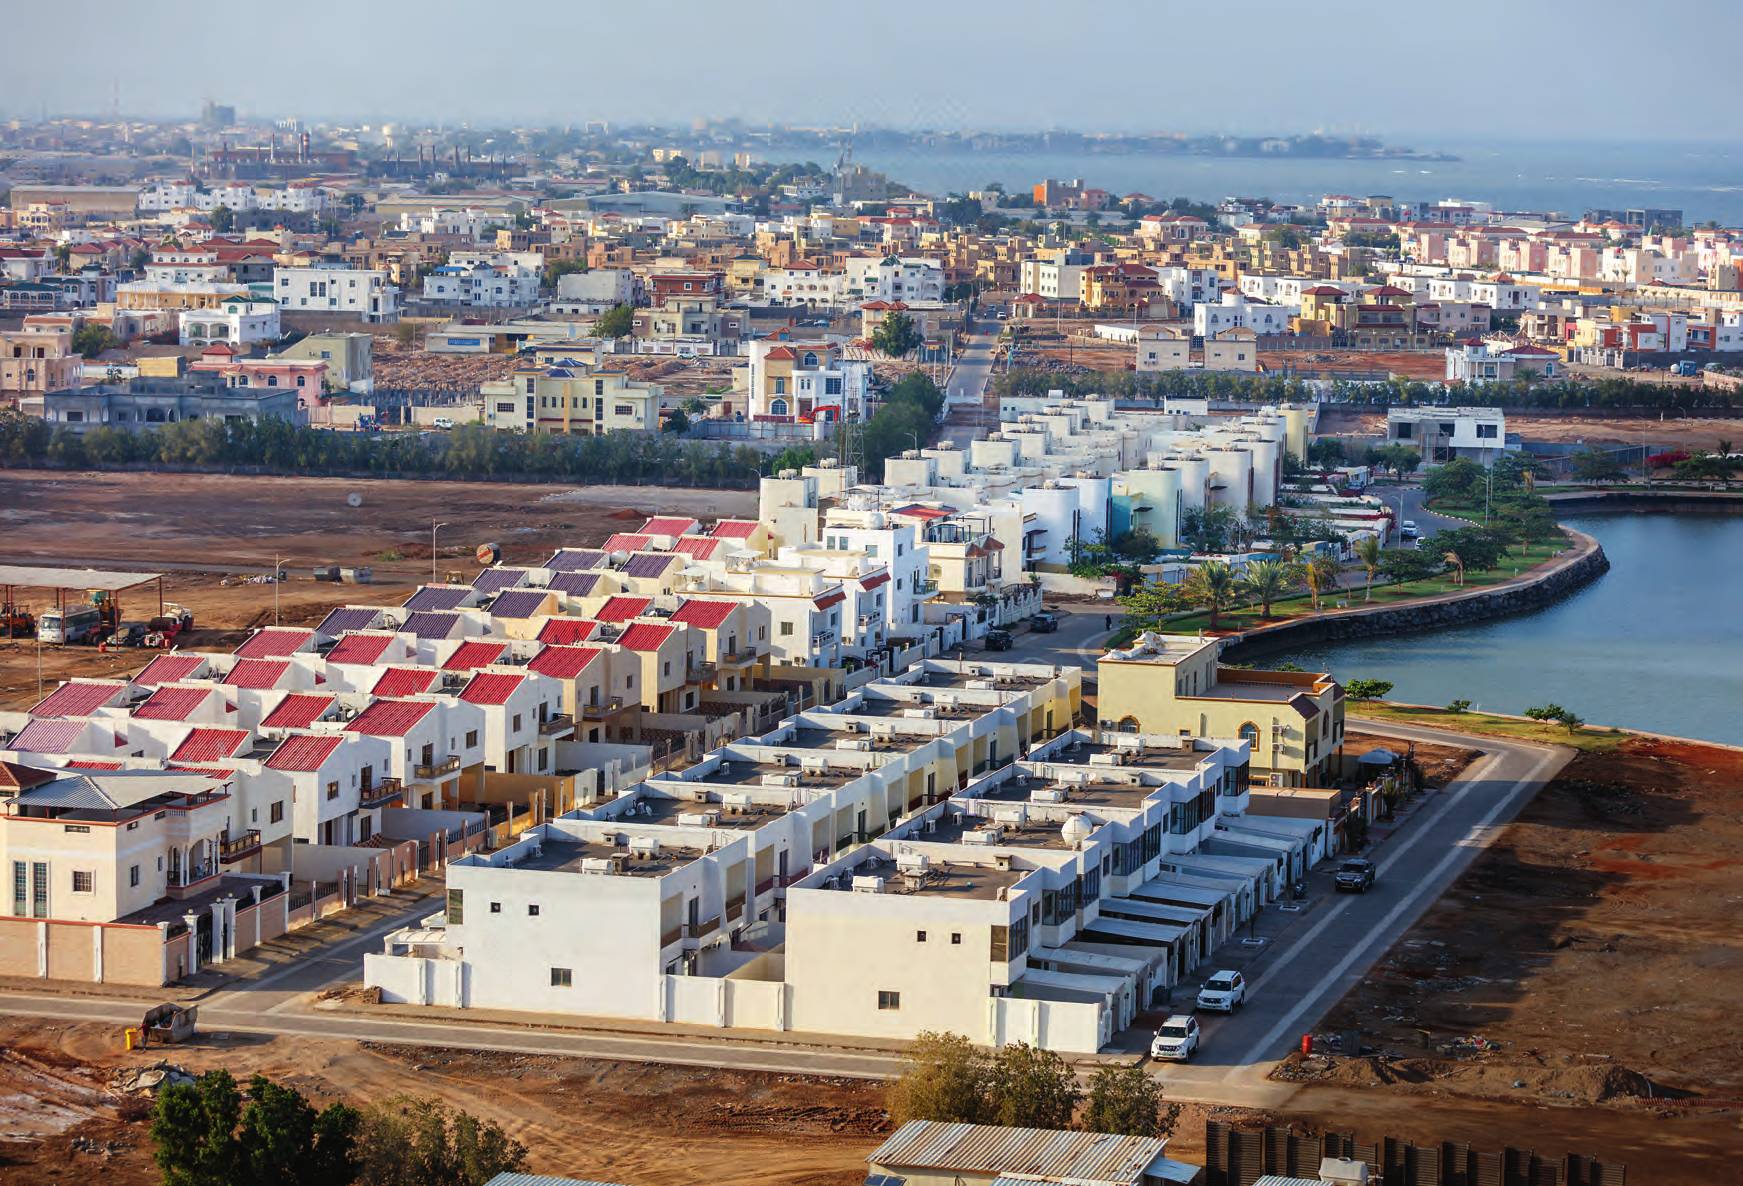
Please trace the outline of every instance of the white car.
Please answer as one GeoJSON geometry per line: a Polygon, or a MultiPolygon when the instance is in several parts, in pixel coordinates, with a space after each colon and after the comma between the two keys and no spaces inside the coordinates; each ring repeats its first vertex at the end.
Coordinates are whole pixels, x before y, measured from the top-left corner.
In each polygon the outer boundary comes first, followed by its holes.
{"type": "Polygon", "coordinates": [[[1151,1046],[1152,1058],[1182,1061],[1189,1060],[1197,1050],[1200,1040],[1200,1028],[1196,1018],[1189,1015],[1175,1015],[1167,1018],[1156,1031],[1151,1046]]]}
{"type": "Polygon", "coordinates": [[[1244,1004],[1246,989],[1244,977],[1237,971],[1225,970],[1216,973],[1208,980],[1197,996],[1196,1003],[1199,1009],[1232,1013],[1244,1004]]]}
{"type": "Polygon", "coordinates": [[[451,417],[443,416],[437,416],[432,419],[432,425],[435,429],[442,430],[452,430],[455,426],[455,422],[451,417]]]}
{"type": "Polygon", "coordinates": [[[1415,521],[1409,520],[1403,520],[1400,525],[1400,535],[1402,539],[1409,540],[1419,538],[1420,534],[1419,528],[1415,521]]]}

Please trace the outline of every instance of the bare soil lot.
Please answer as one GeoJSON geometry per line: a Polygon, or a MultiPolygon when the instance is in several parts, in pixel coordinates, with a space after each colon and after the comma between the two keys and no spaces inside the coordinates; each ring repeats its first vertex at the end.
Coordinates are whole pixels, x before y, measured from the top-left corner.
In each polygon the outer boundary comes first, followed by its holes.
{"type": "MultiPolygon", "coordinates": [[[[1617,419],[1538,413],[1507,412],[1507,430],[1534,441],[1638,446],[1643,438],[1656,446],[1714,450],[1719,440],[1743,441],[1743,420],[1696,417],[1634,418],[1617,419]]],[[[1347,408],[1324,408],[1321,413],[1320,432],[1327,435],[1367,437],[1384,436],[1385,414],[1347,408]]]]}
{"type": "MultiPolygon", "coordinates": [[[[330,1041],[210,1037],[166,1051],[169,1059],[195,1073],[223,1066],[240,1080],[258,1072],[299,1089],[318,1106],[340,1099],[359,1105],[398,1094],[437,1096],[497,1123],[528,1147],[532,1171],[667,1186],[707,1181],[725,1186],[847,1186],[864,1180],[864,1159],[887,1128],[880,1084],[751,1073],[715,1072],[642,1064],[396,1047],[330,1041]]],[[[0,1026],[0,1184],[83,1181],[100,1172],[107,1186],[155,1186],[161,1179],[153,1164],[144,1105],[106,1090],[114,1067],[151,1064],[165,1051],[121,1053],[119,1035],[98,1025],[28,1025],[10,1019],[0,1026]]]]}
{"type": "Polygon", "coordinates": [[[1344,1042],[1329,1057],[1292,1061],[1281,1075],[1316,1085],[1294,1100],[1290,1112],[1351,1111],[1432,1134],[1443,1115],[1448,1127],[1485,1123],[1516,1144],[1531,1145],[1534,1131],[1565,1133],[1560,1148],[1618,1157],[1656,1184],[1726,1181],[1719,1153],[1743,1147],[1743,1031],[1734,1020],[1743,987],[1743,942],[1734,915],[1743,891],[1743,753],[1708,745],[1634,737],[1612,752],[1582,752],[1329,1016],[1322,1032],[1358,1031],[1361,1054],[1344,1042]]]}

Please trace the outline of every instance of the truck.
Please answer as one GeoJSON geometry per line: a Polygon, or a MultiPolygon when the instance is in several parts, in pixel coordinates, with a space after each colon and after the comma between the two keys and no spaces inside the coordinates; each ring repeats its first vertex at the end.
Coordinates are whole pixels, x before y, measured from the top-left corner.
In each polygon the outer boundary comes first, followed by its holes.
{"type": "Polygon", "coordinates": [[[1679,361],[1670,368],[1673,375],[1689,377],[1697,376],[1700,372],[1700,368],[1693,361],[1679,361]]]}
{"type": "Polygon", "coordinates": [[[95,642],[107,632],[102,611],[95,605],[77,605],[45,611],[38,620],[38,636],[41,642],[52,644],[70,644],[95,642]]]}

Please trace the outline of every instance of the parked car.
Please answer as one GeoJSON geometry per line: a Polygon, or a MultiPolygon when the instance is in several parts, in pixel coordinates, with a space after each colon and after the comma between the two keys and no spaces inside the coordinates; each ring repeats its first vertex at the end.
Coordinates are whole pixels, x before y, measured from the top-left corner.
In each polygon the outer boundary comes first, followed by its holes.
{"type": "Polygon", "coordinates": [[[1059,620],[1056,614],[1049,611],[1042,611],[1033,616],[1030,623],[1032,631],[1039,633],[1048,633],[1057,632],[1059,628],[1059,620]]]}
{"type": "Polygon", "coordinates": [[[451,417],[445,416],[437,416],[432,419],[431,423],[434,428],[440,430],[452,430],[455,426],[455,422],[451,417]]]}
{"type": "Polygon", "coordinates": [[[1200,1042],[1201,1032],[1197,1019],[1190,1015],[1175,1015],[1167,1018],[1155,1032],[1151,1046],[1151,1057],[1158,1059],[1187,1061],[1195,1054],[1200,1042]]]}
{"type": "Polygon", "coordinates": [[[1013,637],[1008,631],[1001,629],[988,630],[984,640],[985,649],[989,651],[1002,651],[1011,649],[1013,645],[1013,637]]]}
{"type": "Polygon", "coordinates": [[[1246,989],[1244,977],[1238,971],[1224,970],[1214,974],[1199,992],[1195,1002],[1200,1009],[1232,1013],[1244,1004],[1246,989]]]}
{"type": "Polygon", "coordinates": [[[1376,883],[1377,869],[1373,862],[1363,858],[1347,858],[1340,865],[1335,874],[1335,889],[1341,892],[1353,892],[1364,893],[1376,883]]]}
{"type": "Polygon", "coordinates": [[[1420,534],[1419,528],[1415,521],[1409,520],[1403,520],[1400,524],[1400,535],[1402,539],[1409,540],[1418,538],[1420,534]]]}
{"type": "Polygon", "coordinates": [[[140,646],[148,632],[146,623],[137,621],[122,622],[119,627],[108,636],[105,643],[109,647],[140,646]]]}

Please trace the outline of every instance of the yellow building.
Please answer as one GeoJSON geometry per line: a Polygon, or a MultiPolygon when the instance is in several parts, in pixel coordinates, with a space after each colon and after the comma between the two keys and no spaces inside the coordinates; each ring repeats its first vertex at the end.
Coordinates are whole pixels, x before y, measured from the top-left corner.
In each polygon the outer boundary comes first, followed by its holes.
{"type": "Polygon", "coordinates": [[[663,387],[630,379],[626,372],[606,368],[550,366],[530,366],[515,370],[508,380],[481,384],[485,425],[502,430],[589,434],[594,435],[619,431],[658,432],[663,387]]]}
{"type": "Polygon", "coordinates": [[[1344,739],[1345,699],[1342,687],[1327,674],[1236,669],[1218,665],[1221,639],[1145,633],[1129,648],[1107,652],[1098,661],[1098,715],[1102,727],[1126,732],[1212,738],[1238,736],[1250,742],[1254,782],[1280,786],[1321,786],[1334,771],[1332,763],[1344,739]]]}

